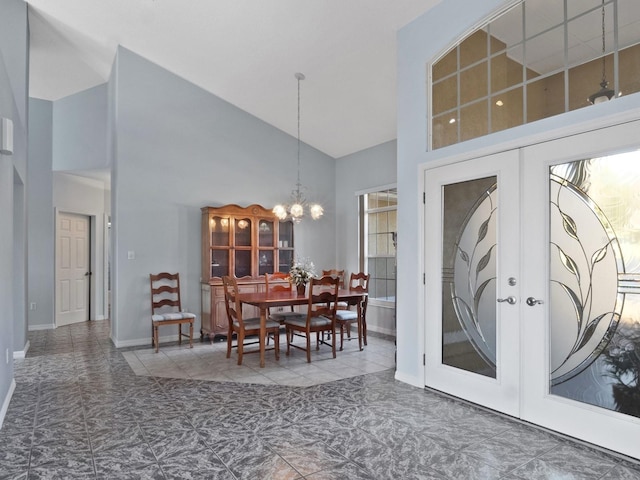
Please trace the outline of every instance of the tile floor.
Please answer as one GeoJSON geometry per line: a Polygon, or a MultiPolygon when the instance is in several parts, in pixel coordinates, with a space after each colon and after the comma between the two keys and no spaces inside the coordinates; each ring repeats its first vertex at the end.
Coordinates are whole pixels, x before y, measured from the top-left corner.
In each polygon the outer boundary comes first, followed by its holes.
{"type": "MultiPolygon", "coordinates": [[[[191,351],[164,344],[155,359],[148,349],[115,350],[109,339],[109,324],[106,320],[29,333],[31,345],[26,358],[16,361],[15,376],[17,385],[0,434],[0,479],[357,479],[501,479],[512,480],[563,479],[640,479],[640,465],[440,395],[395,381],[391,364],[393,343],[372,337],[364,353],[350,346],[335,361],[314,357],[309,372],[297,358],[282,356],[280,367],[271,363],[262,371],[256,369],[257,355],[248,355],[246,364],[239,369],[234,360],[218,359],[223,344],[198,343],[191,351]],[[206,368],[191,367],[197,357],[206,368]],[[225,367],[214,367],[221,360],[225,367]]],[[[292,355],[303,358],[303,352],[295,351],[292,355]]]]}

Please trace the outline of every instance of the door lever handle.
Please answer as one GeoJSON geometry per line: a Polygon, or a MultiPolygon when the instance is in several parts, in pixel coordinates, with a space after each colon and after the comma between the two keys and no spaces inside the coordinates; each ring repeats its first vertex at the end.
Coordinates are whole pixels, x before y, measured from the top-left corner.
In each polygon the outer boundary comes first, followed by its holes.
{"type": "Polygon", "coordinates": [[[543,300],[539,300],[534,298],[535,297],[528,297],[526,300],[527,305],[531,306],[535,306],[537,304],[542,304],[544,303],[543,300]]]}
{"type": "Polygon", "coordinates": [[[508,304],[512,305],[516,304],[517,300],[516,300],[515,296],[509,296],[506,298],[498,298],[497,301],[499,303],[507,302],[508,304]]]}

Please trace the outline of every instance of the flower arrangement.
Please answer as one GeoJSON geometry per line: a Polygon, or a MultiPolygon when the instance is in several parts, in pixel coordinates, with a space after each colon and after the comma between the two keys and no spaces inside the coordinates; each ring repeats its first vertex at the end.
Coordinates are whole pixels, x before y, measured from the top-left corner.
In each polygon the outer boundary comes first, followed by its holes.
{"type": "Polygon", "coordinates": [[[290,276],[291,283],[297,286],[302,285],[306,285],[311,278],[315,276],[315,267],[313,263],[308,259],[302,259],[294,262],[289,272],[290,276]]]}

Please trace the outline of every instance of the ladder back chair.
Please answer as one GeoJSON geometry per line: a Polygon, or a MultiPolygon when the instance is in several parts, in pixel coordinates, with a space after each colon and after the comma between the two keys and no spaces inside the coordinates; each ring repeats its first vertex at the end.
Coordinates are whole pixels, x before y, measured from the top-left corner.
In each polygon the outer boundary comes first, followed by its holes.
{"type": "Polygon", "coordinates": [[[331,346],[334,359],[336,355],[336,341],[335,337],[336,315],[336,301],[338,297],[339,281],[338,277],[324,276],[320,278],[312,278],[309,284],[309,302],[306,316],[299,318],[290,317],[285,320],[285,327],[287,342],[287,355],[290,355],[290,347],[306,351],[307,362],[311,363],[311,334],[316,332],[316,350],[320,349],[320,344],[330,345],[320,338],[320,334],[326,332],[331,334],[331,346]],[[294,335],[304,336],[306,340],[306,347],[293,344],[294,335]]]}
{"type": "MultiPolygon", "coordinates": [[[[270,273],[265,274],[265,291],[270,292],[284,291],[293,292],[294,290],[293,285],[290,281],[290,277],[288,273],[278,272],[270,273]]],[[[274,311],[268,310],[269,319],[280,322],[282,325],[287,317],[301,317],[305,315],[295,311],[294,306],[290,306],[290,311],[274,311]]]]}
{"type": "MultiPolygon", "coordinates": [[[[233,346],[232,338],[235,333],[237,337],[236,342],[238,357],[237,365],[242,365],[243,354],[247,353],[259,353],[259,349],[244,350],[245,346],[259,343],[259,339],[254,341],[245,342],[246,337],[260,334],[260,317],[244,318],[242,312],[242,305],[238,297],[239,292],[237,282],[235,278],[230,276],[222,276],[223,283],[225,302],[229,325],[227,341],[227,358],[231,358],[230,357],[233,346]]],[[[267,339],[270,333],[274,338],[274,344],[275,358],[279,361],[279,335],[280,323],[269,319],[266,319],[266,329],[267,339]]]]}
{"type": "Polygon", "coordinates": [[[367,345],[366,336],[366,312],[368,301],[368,287],[370,275],[360,271],[360,273],[351,273],[349,283],[349,291],[362,294],[362,298],[359,302],[360,312],[360,320],[358,317],[357,309],[358,305],[349,305],[356,307],[356,311],[349,309],[338,310],[336,313],[336,322],[340,329],[340,350],[343,351],[344,335],[345,326],[346,327],[348,339],[351,340],[350,328],[353,322],[357,323],[359,347],[362,351],[362,342],[364,336],[364,344],[367,345]]]}
{"type": "Polygon", "coordinates": [[[196,318],[195,314],[182,311],[180,288],[180,279],[178,273],[161,272],[157,274],[150,274],[151,303],[152,323],[152,345],[157,353],[159,349],[159,327],[167,325],[178,325],[178,342],[181,344],[183,336],[188,337],[190,348],[193,348],[193,324],[196,318]],[[182,332],[182,324],[189,324],[189,330],[188,334],[182,332]]]}
{"type": "MultiPolygon", "coordinates": [[[[333,269],[329,269],[327,270],[322,270],[322,276],[328,276],[337,277],[339,280],[339,289],[345,289],[345,270],[333,269]]],[[[339,310],[348,308],[347,303],[343,302],[337,302],[337,309],[339,310]]]]}

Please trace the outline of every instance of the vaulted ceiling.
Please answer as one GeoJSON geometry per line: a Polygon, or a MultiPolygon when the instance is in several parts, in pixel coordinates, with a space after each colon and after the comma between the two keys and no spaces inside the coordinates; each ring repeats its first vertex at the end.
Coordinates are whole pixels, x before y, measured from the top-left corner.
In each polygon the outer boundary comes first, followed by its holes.
{"type": "Polygon", "coordinates": [[[125,47],[293,136],[297,135],[297,82],[293,74],[301,71],[307,77],[301,84],[301,141],[337,158],[396,138],[396,34],[399,29],[437,4],[440,0],[75,0],[28,0],[30,28],[30,96],[50,100],[58,99],[107,81],[118,44],[125,47]]]}

